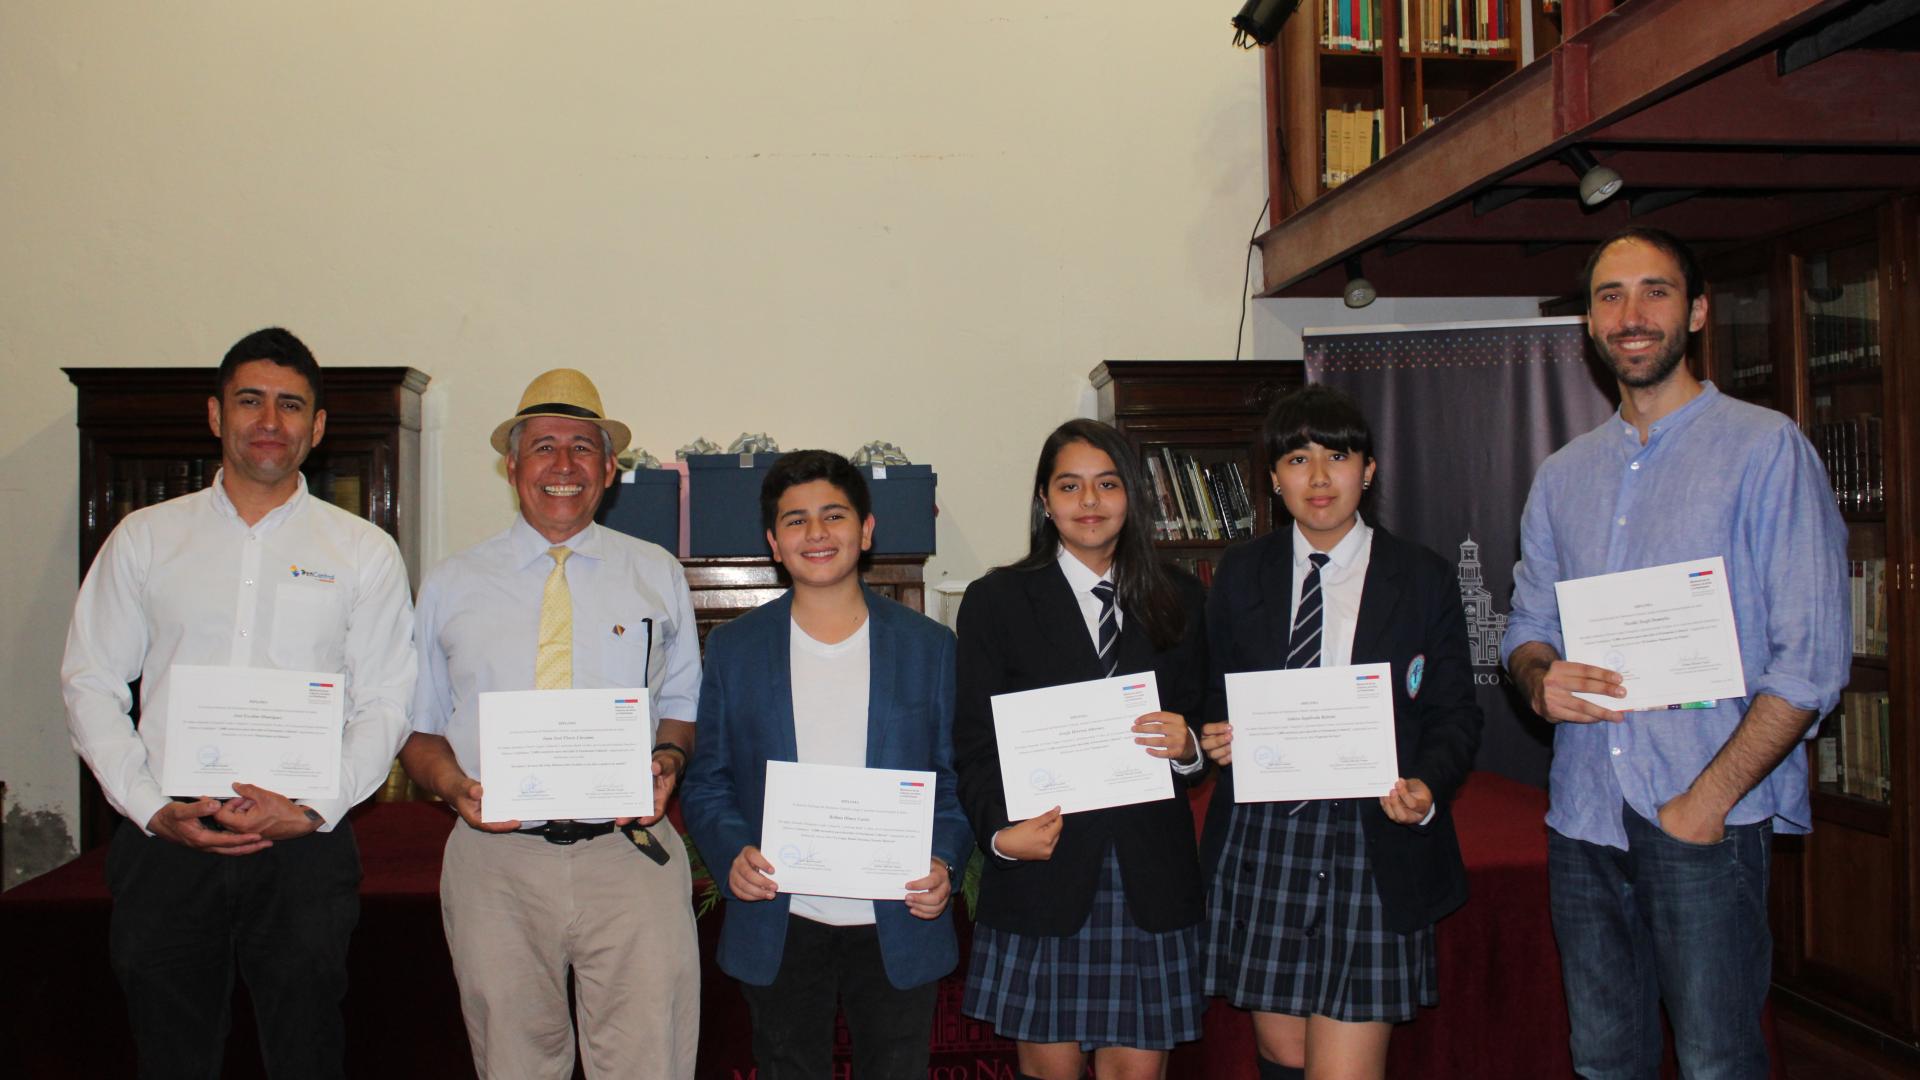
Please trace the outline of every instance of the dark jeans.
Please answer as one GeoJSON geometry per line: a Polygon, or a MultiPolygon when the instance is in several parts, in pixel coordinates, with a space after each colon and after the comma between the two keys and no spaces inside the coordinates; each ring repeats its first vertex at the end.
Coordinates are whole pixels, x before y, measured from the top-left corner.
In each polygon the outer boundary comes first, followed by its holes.
{"type": "Polygon", "coordinates": [[[930,1037],[938,980],[908,989],[897,989],[887,980],[875,926],[835,927],[790,915],[780,970],[771,986],[742,985],[753,1021],[753,1046],[760,1080],[815,1080],[831,1076],[836,1002],[844,1009],[852,1042],[852,1075],[861,1080],[923,1080],[928,1069],[930,1037]]]}
{"type": "Polygon", "coordinates": [[[1575,1071],[1589,1080],[1657,1080],[1663,1044],[1658,1012],[1663,1001],[1673,1028],[1681,1074],[1688,1080],[1729,1080],[1768,1077],[1769,1065],[1761,1019],[1770,979],[1771,941],[1766,905],[1771,823],[1729,827],[1720,843],[1698,845],[1677,840],[1627,807],[1623,817],[1630,849],[1623,851],[1548,832],[1552,921],[1561,955],[1575,1071]]]}
{"type": "Polygon", "coordinates": [[[123,821],[112,842],[105,875],[113,897],[109,954],[126,997],[142,1077],[217,1078],[221,1075],[236,968],[249,989],[268,1075],[278,1078],[343,1078],[344,1034],[340,1005],[346,991],[348,939],[358,920],[360,863],[350,826],[344,821],[330,833],[316,833],[245,856],[212,855],[151,836],[123,821]]]}

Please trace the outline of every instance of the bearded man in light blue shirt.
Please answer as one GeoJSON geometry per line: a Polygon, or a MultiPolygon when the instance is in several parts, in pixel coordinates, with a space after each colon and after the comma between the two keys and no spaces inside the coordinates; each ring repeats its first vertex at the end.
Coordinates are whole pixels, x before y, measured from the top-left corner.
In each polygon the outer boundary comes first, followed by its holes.
{"type": "Polygon", "coordinates": [[[1729,397],[1691,373],[1684,362],[1688,338],[1706,325],[1708,303],[1699,267],[1684,244],[1660,230],[1635,228],[1597,247],[1585,273],[1590,337],[1618,383],[1622,405],[1614,416],[1549,457],[1536,476],[1522,520],[1522,549],[1502,658],[1536,713],[1556,725],[1548,826],[1552,912],[1570,1013],[1574,1069],[1588,1078],[1654,1078],[1660,1074],[1662,1002],[1672,1022],[1681,1071],[1688,1077],[1766,1077],[1770,1068],[1760,1020],[1770,980],[1771,938],[1767,920],[1768,859],[1772,833],[1807,833],[1811,827],[1804,741],[1816,720],[1834,707],[1849,674],[1851,648],[1845,528],[1818,454],[1788,416],[1729,397]],[[1565,660],[1554,582],[1711,557],[1724,557],[1748,695],[1681,712],[1617,712],[1573,696],[1577,692],[1624,697],[1620,673],[1565,660]]]}

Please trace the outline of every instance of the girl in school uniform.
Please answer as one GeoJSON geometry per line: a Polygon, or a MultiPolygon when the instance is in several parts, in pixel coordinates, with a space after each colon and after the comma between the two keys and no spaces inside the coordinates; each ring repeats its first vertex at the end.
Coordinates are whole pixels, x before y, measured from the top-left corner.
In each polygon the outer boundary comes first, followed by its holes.
{"type": "Polygon", "coordinates": [[[1162,564],[1152,545],[1149,500],[1137,456],[1113,427],[1078,419],[1054,430],[1042,447],[1034,482],[1028,556],[970,585],[959,613],[954,743],[962,803],[985,855],[963,1011],[1017,1041],[1021,1076],[1054,1080],[1083,1077],[1089,1053],[1100,1078],[1157,1078],[1171,1046],[1200,1036],[1199,927],[1203,909],[1186,779],[1205,770],[1194,729],[1205,694],[1203,595],[1197,581],[1162,564]],[[1153,802],[1063,815],[1058,807],[1020,822],[1008,819],[990,700],[995,695],[1148,671],[1155,672],[1163,710],[1140,716],[1133,726],[1144,764],[1173,763],[1174,796],[1153,802]]]}
{"type": "Polygon", "coordinates": [[[1367,522],[1360,512],[1375,475],[1370,428],[1351,398],[1312,384],[1278,401],[1264,425],[1274,489],[1292,522],[1226,551],[1215,576],[1206,614],[1212,665],[1203,750],[1224,769],[1210,804],[1201,849],[1207,888],[1205,991],[1254,1014],[1260,1080],[1384,1077],[1391,1025],[1437,1003],[1433,923],[1465,902],[1467,883],[1448,806],[1475,758],[1482,718],[1475,700],[1463,613],[1452,569],[1441,557],[1367,522]],[[1227,673],[1380,662],[1390,663],[1399,780],[1377,798],[1236,804],[1233,792],[1233,736],[1223,685],[1227,673]]]}

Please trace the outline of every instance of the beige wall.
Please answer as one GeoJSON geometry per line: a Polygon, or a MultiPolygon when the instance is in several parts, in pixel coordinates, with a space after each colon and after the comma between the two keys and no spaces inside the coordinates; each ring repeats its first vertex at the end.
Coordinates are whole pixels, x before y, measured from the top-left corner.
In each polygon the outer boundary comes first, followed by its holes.
{"type": "Polygon", "coordinates": [[[814,1],[740,6],[687,0],[198,2],[19,0],[0,6],[0,372],[0,487],[9,500],[11,556],[0,569],[0,778],[8,781],[7,882],[56,863],[72,821],[76,785],[56,685],[61,642],[75,584],[74,398],[60,365],[212,363],[245,330],[282,323],[303,336],[327,365],[408,363],[430,373],[425,555],[429,563],[500,528],[512,509],[484,437],[534,372],[562,364],[586,368],[644,447],[663,457],[692,439],[767,430],[787,448],[889,439],[941,471],[937,579],[966,579],[1021,548],[1024,475],[1043,432],[1082,406],[1085,372],[1104,358],[1208,358],[1232,355],[1245,241],[1263,196],[1258,59],[1229,45],[1231,4],[1137,0],[814,1]]]}

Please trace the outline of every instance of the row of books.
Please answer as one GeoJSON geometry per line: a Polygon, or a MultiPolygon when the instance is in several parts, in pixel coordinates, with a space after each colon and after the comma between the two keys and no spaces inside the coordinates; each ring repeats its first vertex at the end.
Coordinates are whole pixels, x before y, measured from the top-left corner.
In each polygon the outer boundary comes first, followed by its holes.
{"type": "Polygon", "coordinates": [[[1381,158],[1384,152],[1384,109],[1326,109],[1323,133],[1323,162],[1322,183],[1329,188],[1338,186],[1381,158]]]}
{"type": "MultiPolygon", "coordinates": [[[[1510,23],[1510,10],[1505,0],[1419,0],[1421,51],[1429,53],[1487,54],[1511,51],[1514,37],[1510,23]]],[[[1401,26],[1406,26],[1408,0],[1401,0],[1401,26]]]]}
{"type": "MultiPolygon", "coordinates": [[[[1860,369],[1878,369],[1881,365],[1878,319],[1864,314],[1809,310],[1807,314],[1807,346],[1809,370],[1815,373],[1860,369]]],[[[1857,290],[1849,288],[1833,306],[1847,305],[1857,290]]]]}
{"type": "Polygon", "coordinates": [[[1885,483],[1881,417],[1873,414],[1862,414],[1846,419],[1814,422],[1808,434],[1825,465],[1839,507],[1842,511],[1872,513],[1884,510],[1885,483]]]}
{"type": "Polygon", "coordinates": [[[1187,453],[1166,447],[1146,452],[1145,462],[1155,495],[1155,538],[1161,540],[1234,540],[1253,536],[1255,516],[1254,502],[1240,463],[1231,461],[1204,462],[1187,453]]]}
{"type": "Polygon", "coordinates": [[[1889,649],[1889,632],[1885,558],[1850,560],[1851,607],[1852,611],[1852,651],[1855,655],[1885,657],[1889,649]]]}
{"type": "Polygon", "coordinates": [[[1840,707],[1823,721],[1816,745],[1817,766],[1816,777],[1819,783],[1837,786],[1841,793],[1882,802],[1891,802],[1891,769],[1889,731],[1890,697],[1887,692],[1844,692],[1840,707]]]}
{"type": "MultiPolygon", "coordinates": [[[[1511,51],[1513,38],[1507,0],[1397,0],[1399,51],[1410,52],[1408,31],[1417,16],[1420,52],[1432,54],[1484,54],[1511,51]]],[[[1320,0],[1319,43],[1323,48],[1336,51],[1379,52],[1384,50],[1386,23],[1381,0],[1320,0]]]]}

